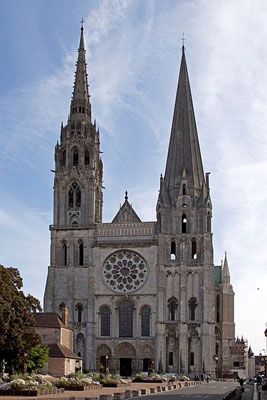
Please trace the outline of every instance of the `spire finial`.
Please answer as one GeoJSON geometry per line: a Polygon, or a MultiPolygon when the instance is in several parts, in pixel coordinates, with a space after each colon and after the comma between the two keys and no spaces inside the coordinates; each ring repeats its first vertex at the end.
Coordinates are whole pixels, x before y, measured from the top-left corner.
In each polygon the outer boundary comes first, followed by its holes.
{"type": "Polygon", "coordinates": [[[125,200],[128,200],[128,191],[126,189],[125,194],[125,200]]]}
{"type": "Polygon", "coordinates": [[[182,39],[182,52],[184,55],[185,51],[185,45],[184,47],[185,40],[184,33],[183,31],[182,37],[181,41],[182,39]]]}
{"type": "Polygon", "coordinates": [[[83,18],[82,19],[80,23],[81,23],[81,30],[85,29],[84,28],[84,22],[85,22],[83,18]]]}

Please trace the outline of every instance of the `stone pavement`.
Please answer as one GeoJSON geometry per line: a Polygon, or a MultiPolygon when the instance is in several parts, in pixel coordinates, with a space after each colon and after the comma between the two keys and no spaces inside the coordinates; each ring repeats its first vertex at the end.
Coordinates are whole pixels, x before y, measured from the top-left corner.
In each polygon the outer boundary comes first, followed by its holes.
{"type": "MultiPolygon", "coordinates": [[[[114,400],[119,400],[120,398],[124,398],[125,391],[136,391],[135,396],[138,397],[141,395],[141,389],[143,392],[142,394],[156,393],[176,389],[180,387],[192,386],[204,384],[201,382],[181,382],[177,381],[173,383],[174,384],[165,382],[161,383],[134,383],[132,382],[128,385],[124,385],[120,387],[116,388],[100,388],[91,390],[83,391],[65,391],[64,393],[53,395],[43,395],[34,398],[39,399],[50,400],[58,399],[63,400],[85,400],[90,399],[105,400],[104,395],[108,397],[109,394],[114,400]],[[168,386],[172,386],[172,389],[168,389],[168,386]],[[121,396],[117,395],[117,393],[121,393],[121,396]],[[175,384],[175,388],[173,387],[175,384]]],[[[35,397],[23,396],[0,396],[0,400],[22,400],[24,399],[31,400],[35,397]]],[[[133,397],[132,394],[129,393],[129,397],[133,397]]]]}

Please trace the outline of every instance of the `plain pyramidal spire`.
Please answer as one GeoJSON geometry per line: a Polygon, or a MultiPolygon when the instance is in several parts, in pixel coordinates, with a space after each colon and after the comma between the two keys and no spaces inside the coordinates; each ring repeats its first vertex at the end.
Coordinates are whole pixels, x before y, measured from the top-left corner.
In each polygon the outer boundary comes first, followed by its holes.
{"type": "Polygon", "coordinates": [[[71,102],[70,116],[89,116],[91,121],[91,109],[89,91],[87,73],[87,66],[85,53],[86,53],[84,42],[84,32],[83,19],[80,32],[80,39],[78,51],[78,56],[76,65],[75,82],[74,80],[73,94],[71,102]]]}
{"type": "Polygon", "coordinates": [[[179,191],[184,170],[188,180],[188,184],[195,190],[201,190],[205,181],[197,130],[194,112],[193,104],[187,67],[184,44],[183,44],[179,77],[173,116],[170,139],[167,159],[164,179],[165,187],[169,192],[170,200],[177,198],[179,191]]]}
{"type": "Polygon", "coordinates": [[[225,252],[225,256],[223,266],[223,279],[224,283],[230,283],[230,275],[228,263],[226,250],[225,252]]]}

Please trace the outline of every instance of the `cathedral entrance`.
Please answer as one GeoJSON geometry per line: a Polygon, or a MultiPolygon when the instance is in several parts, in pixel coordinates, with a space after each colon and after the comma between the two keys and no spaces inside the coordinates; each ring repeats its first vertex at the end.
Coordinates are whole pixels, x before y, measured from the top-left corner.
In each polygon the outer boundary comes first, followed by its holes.
{"type": "Polygon", "coordinates": [[[120,374],[121,376],[128,377],[132,375],[132,359],[130,358],[120,358],[120,374]]]}

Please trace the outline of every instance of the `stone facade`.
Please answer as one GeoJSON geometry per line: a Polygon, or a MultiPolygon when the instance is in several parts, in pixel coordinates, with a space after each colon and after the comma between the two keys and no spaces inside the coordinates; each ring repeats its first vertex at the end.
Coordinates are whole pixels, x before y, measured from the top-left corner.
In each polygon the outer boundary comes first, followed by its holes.
{"type": "MultiPolygon", "coordinates": [[[[224,363],[224,368],[230,368],[230,361],[222,357],[234,334],[233,293],[230,289],[230,275],[225,280],[214,278],[213,252],[211,226],[212,210],[208,174],[204,175],[185,56],[183,48],[165,175],[160,177],[160,189],[157,207],[157,220],[152,222],[142,222],[128,201],[127,191],[124,203],[111,223],[102,223],[102,188],[103,168],[100,156],[99,133],[91,119],[91,109],[87,78],[83,32],[82,28],[70,115],[66,126],[62,125],[60,142],[55,149],[54,217],[51,227],[51,262],[48,273],[44,302],[45,311],[59,312],[67,306],[70,326],[74,329],[74,350],[83,357],[86,370],[102,369],[127,375],[143,370],[154,370],[195,374],[209,373],[214,376],[217,363],[224,363]],[[216,304],[216,294],[220,297],[219,311],[216,304]]],[[[217,269],[223,275],[220,265],[217,269]]]]}

